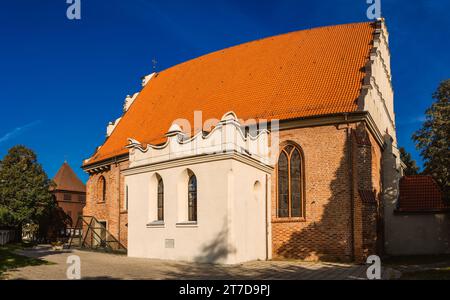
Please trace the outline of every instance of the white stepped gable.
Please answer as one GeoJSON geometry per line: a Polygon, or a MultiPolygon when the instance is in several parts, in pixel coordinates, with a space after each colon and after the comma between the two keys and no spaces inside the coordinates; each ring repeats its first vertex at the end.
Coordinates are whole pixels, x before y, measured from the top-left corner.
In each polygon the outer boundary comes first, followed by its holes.
{"type": "MultiPolygon", "coordinates": [[[[127,95],[126,100],[125,98],[123,109],[124,113],[127,112],[136,99],[140,93],[138,92],[131,96],[129,95],[127,95]]],[[[142,77],[141,83],[142,87],[145,87],[156,74],[157,73],[153,73],[142,77]]]]}
{"type": "Polygon", "coordinates": [[[122,118],[119,118],[114,121],[115,122],[110,122],[107,127],[107,137],[109,137],[117,126],[119,122],[120,122],[122,118]]]}
{"type": "Polygon", "coordinates": [[[148,83],[155,75],[157,73],[154,73],[147,75],[142,78],[142,87],[145,87],[148,83]]]}
{"type": "Polygon", "coordinates": [[[239,153],[266,165],[270,165],[270,159],[269,140],[270,134],[268,130],[261,130],[255,137],[250,134],[245,136],[237,117],[232,111],[223,116],[221,120],[213,130],[208,134],[199,133],[187,140],[187,135],[183,132],[178,124],[173,124],[166,135],[168,139],[164,145],[157,146],[153,145],[142,146],[140,142],[130,138],[128,147],[130,150],[130,167],[135,167],[158,163],[173,160],[198,156],[228,153],[239,153]]]}
{"type": "Polygon", "coordinates": [[[125,98],[123,109],[124,113],[128,111],[128,110],[134,102],[139,94],[140,93],[135,93],[133,96],[127,95],[126,100],[125,98]]]}
{"type": "MultiPolygon", "coordinates": [[[[132,95],[127,95],[124,102],[123,108],[123,112],[126,113],[137,98],[138,97],[140,93],[138,92],[132,95]]],[[[116,121],[112,122],[109,123],[107,127],[107,137],[109,137],[112,133],[122,118],[118,118],[116,121]]],[[[144,87],[148,84],[148,83],[155,75],[157,73],[153,73],[143,77],[141,83],[143,88],[144,87]]]]}

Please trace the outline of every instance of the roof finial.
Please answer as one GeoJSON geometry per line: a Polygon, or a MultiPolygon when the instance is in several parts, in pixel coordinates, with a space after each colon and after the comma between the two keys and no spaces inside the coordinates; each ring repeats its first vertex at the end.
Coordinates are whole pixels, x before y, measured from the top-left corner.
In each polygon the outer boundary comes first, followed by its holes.
{"type": "Polygon", "coordinates": [[[152,60],[152,64],[153,72],[156,72],[157,65],[158,61],[157,62],[156,58],[153,58],[152,60]]]}

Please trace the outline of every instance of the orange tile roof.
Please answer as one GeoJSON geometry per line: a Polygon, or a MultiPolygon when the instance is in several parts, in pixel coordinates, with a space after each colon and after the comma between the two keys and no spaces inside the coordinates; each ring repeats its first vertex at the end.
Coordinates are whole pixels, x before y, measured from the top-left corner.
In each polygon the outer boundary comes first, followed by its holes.
{"type": "Polygon", "coordinates": [[[400,189],[398,211],[401,212],[423,212],[450,211],[450,203],[445,201],[439,186],[431,176],[407,176],[400,179],[399,191],[400,189]]]}
{"type": "Polygon", "coordinates": [[[338,113],[353,112],[357,110],[357,101],[362,85],[362,80],[365,74],[363,68],[368,60],[373,41],[374,23],[354,23],[299,31],[255,41],[212,53],[175,66],[161,72],[147,84],[111,135],[87,164],[97,162],[128,152],[125,148],[128,138],[133,138],[143,143],[162,143],[165,135],[174,120],[181,118],[189,120],[193,124],[194,111],[203,111],[203,121],[214,118],[219,120],[227,111],[234,111],[240,119],[278,119],[283,120],[338,113]]]}
{"type": "Polygon", "coordinates": [[[86,188],[82,181],[80,180],[72,169],[66,161],[61,167],[53,179],[56,185],[55,190],[70,191],[77,192],[81,192],[86,193],[86,188]]]}

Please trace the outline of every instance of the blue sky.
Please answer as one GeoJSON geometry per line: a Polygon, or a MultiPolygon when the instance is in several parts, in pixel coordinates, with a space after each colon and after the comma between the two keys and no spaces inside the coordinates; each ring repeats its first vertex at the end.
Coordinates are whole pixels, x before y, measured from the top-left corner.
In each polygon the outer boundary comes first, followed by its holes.
{"type": "MultiPolygon", "coordinates": [[[[4,156],[9,148],[17,144],[24,144],[34,150],[51,178],[66,159],[84,181],[87,177],[80,168],[83,159],[89,157],[97,146],[103,142],[107,123],[120,116],[125,95],[139,91],[141,77],[152,72],[152,59],[157,58],[157,69],[161,70],[194,57],[227,47],[260,38],[312,27],[366,21],[367,0],[126,0],[81,0],[81,20],[74,21],[66,18],[67,0],[1,0],[0,5],[0,87],[1,110],[0,133],[0,157],[4,156]]],[[[412,152],[415,159],[420,159],[410,138],[413,132],[420,127],[424,111],[432,102],[431,95],[441,81],[450,77],[450,1],[436,0],[383,0],[382,4],[383,14],[387,21],[391,42],[393,76],[399,143],[412,152]]]]}

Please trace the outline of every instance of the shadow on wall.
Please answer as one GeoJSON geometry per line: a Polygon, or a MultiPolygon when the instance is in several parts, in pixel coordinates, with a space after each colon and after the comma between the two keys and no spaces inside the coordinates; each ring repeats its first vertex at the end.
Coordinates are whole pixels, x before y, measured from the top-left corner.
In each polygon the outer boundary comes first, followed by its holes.
{"type": "Polygon", "coordinates": [[[194,258],[195,262],[204,263],[221,263],[227,260],[228,257],[236,253],[236,249],[231,245],[229,245],[228,240],[228,232],[229,234],[227,218],[225,219],[221,230],[215,237],[211,242],[205,243],[202,247],[202,253],[198,256],[194,258]]]}
{"type": "Polygon", "coordinates": [[[372,150],[367,136],[361,135],[359,129],[352,134],[346,134],[346,142],[341,154],[341,159],[338,167],[334,173],[333,179],[329,184],[329,191],[331,195],[327,198],[319,198],[320,184],[327,184],[318,178],[310,178],[306,180],[307,189],[306,200],[306,223],[273,223],[274,236],[287,229],[291,234],[287,241],[275,241],[273,251],[274,258],[289,259],[298,259],[312,261],[346,262],[355,261],[357,255],[364,255],[364,253],[355,253],[355,248],[364,252],[363,244],[376,244],[377,239],[370,235],[373,230],[377,231],[377,221],[369,223],[376,228],[364,227],[362,221],[374,216],[370,214],[373,206],[375,210],[377,199],[372,182],[372,150]],[[373,194],[372,204],[365,207],[360,195],[360,188],[373,194]],[[353,176],[357,169],[363,173],[353,176]],[[354,210],[359,208],[359,214],[354,215],[354,210]],[[356,228],[356,235],[353,229],[356,228]]]}

